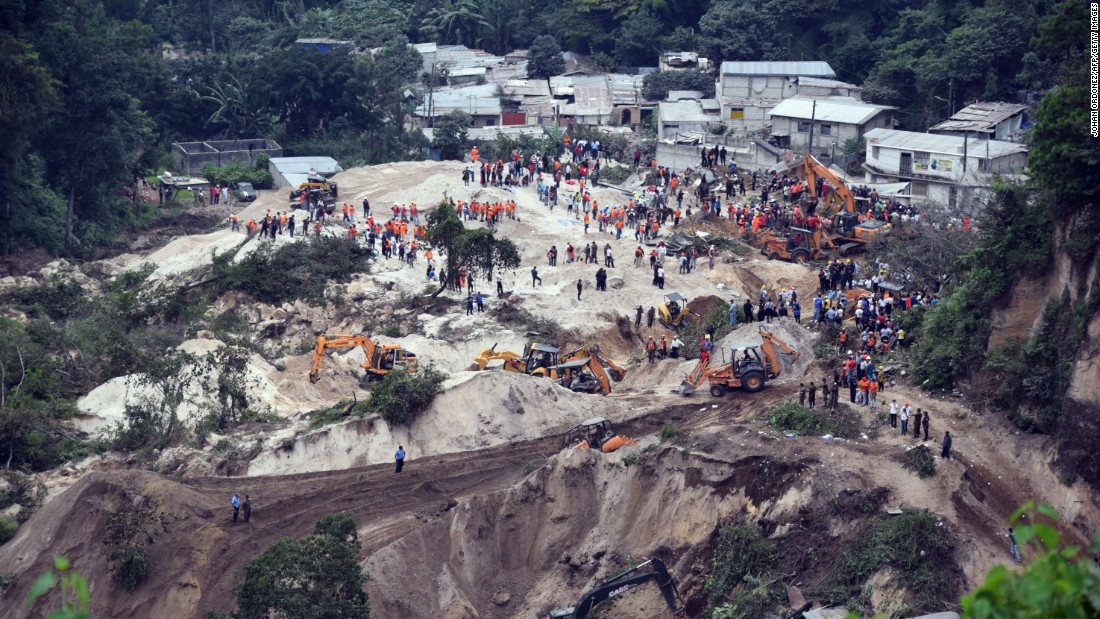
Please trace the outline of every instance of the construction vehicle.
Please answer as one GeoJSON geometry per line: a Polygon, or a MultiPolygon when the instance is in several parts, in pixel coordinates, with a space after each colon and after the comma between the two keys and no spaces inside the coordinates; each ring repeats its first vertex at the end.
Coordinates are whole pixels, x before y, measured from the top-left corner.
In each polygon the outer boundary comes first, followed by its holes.
{"type": "Polygon", "coordinates": [[[702,318],[687,308],[688,300],[677,292],[671,292],[664,295],[663,301],[658,306],[658,321],[667,328],[674,330],[678,330],[684,326],[684,320],[690,320],[697,324],[702,318]]]}
{"type": "Polygon", "coordinates": [[[418,369],[418,358],[415,353],[405,350],[398,344],[380,344],[365,336],[341,335],[329,335],[321,334],[316,339],[309,379],[312,384],[318,382],[320,369],[327,349],[362,347],[364,354],[364,360],[361,367],[366,371],[360,382],[365,383],[381,379],[391,372],[415,373],[418,369]]]}
{"type": "Polygon", "coordinates": [[[764,387],[767,381],[777,378],[782,371],[776,348],[796,359],[800,354],[761,326],[759,332],[761,343],[739,343],[731,346],[732,360],[718,365],[711,365],[708,361],[702,360],[686,375],[679,388],[681,395],[689,395],[705,382],[709,383],[711,396],[721,397],[730,389],[741,389],[748,393],[758,392],[764,387]]]}
{"type": "Polygon", "coordinates": [[[876,220],[860,221],[860,214],[864,209],[859,208],[857,199],[838,175],[823,165],[808,153],[804,158],[802,166],[802,174],[807,182],[810,198],[807,213],[812,212],[822,219],[832,221],[831,237],[828,241],[842,256],[865,250],[865,245],[879,237],[889,234],[893,226],[887,222],[876,220]],[[819,200],[817,193],[817,178],[825,179],[834,188],[827,195],[823,204],[819,200]]]}
{"type": "Polygon", "coordinates": [[[585,421],[571,429],[566,433],[563,439],[563,449],[577,448],[584,449],[597,449],[605,453],[615,451],[627,445],[636,445],[638,440],[617,434],[609,420],[600,417],[596,417],[585,421]]]}
{"type": "Polygon", "coordinates": [[[549,613],[549,619],[586,619],[598,605],[608,600],[616,598],[640,585],[653,581],[658,585],[667,606],[674,615],[679,615],[683,612],[680,596],[673,579],[664,563],[655,557],[646,561],[612,577],[583,595],[574,607],[564,609],[554,610],[549,613]]]}
{"type": "Polygon", "coordinates": [[[601,354],[597,345],[586,345],[563,355],[557,347],[532,342],[525,349],[522,355],[509,351],[495,351],[496,345],[480,352],[474,360],[479,370],[484,370],[492,360],[504,360],[503,370],[550,378],[576,392],[610,394],[612,381],[621,381],[627,372],[625,368],[601,354]]]}
{"type": "MultiPolygon", "coordinates": [[[[771,260],[781,259],[796,263],[804,263],[808,261],[822,259],[826,254],[827,247],[823,248],[823,235],[821,229],[811,230],[803,228],[791,227],[786,238],[780,237],[771,232],[762,239],[761,253],[771,260]]],[[[829,241],[826,236],[824,242],[828,245],[829,241]]]]}

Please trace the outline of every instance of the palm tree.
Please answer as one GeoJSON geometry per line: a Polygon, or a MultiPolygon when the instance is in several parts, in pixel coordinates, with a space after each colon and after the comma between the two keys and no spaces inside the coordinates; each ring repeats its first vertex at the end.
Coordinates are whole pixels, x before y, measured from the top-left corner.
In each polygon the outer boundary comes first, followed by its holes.
{"type": "Polygon", "coordinates": [[[428,13],[421,26],[421,32],[428,36],[434,37],[441,43],[473,43],[479,29],[490,27],[489,23],[481,12],[475,0],[445,0],[441,4],[428,13]]]}

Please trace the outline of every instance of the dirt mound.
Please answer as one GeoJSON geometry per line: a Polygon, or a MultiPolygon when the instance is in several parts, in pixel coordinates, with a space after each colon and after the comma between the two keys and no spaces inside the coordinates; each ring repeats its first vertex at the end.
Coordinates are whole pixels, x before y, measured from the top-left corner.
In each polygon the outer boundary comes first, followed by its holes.
{"type": "Polygon", "coordinates": [[[687,309],[699,316],[703,317],[707,316],[718,307],[722,300],[718,297],[713,295],[700,296],[690,300],[687,306],[687,309]]]}
{"type": "Polygon", "coordinates": [[[722,360],[724,353],[729,360],[730,350],[735,347],[742,347],[746,344],[759,344],[763,341],[759,334],[760,329],[767,331],[799,353],[797,360],[777,349],[782,369],[780,377],[773,382],[781,384],[802,381],[809,367],[814,361],[814,344],[819,336],[818,332],[808,328],[807,323],[799,324],[792,319],[776,319],[769,323],[756,322],[745,324],[739,324],[734,330],[715,345],[715,359],[722,360]]]}

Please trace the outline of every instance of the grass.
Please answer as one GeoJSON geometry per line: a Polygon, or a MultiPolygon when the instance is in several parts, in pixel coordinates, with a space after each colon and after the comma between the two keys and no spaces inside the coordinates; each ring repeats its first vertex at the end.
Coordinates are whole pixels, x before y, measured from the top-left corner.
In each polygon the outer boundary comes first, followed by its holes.
{"type": "Polygon", "coordinates": [[[921,445],[906,451],[902,459],[902,463],[903,467],[911,471],[921,479],[925,479],[933,476],[937,473],[935,458],[931,451],[925,445],[921,445]]]}
{"type": "Polygon", "coordinates": [[[779,430],[806,436],[821,436],[827,434],[842,438],[857,438],[862,430],[858,415],[845,405],[841,404],[834,415],[822,408],[811,409],[800,405],[792,400],[775,405],[768,413],[768,423],[779,430]]]}
{"type": "Polygon", "coordinates": [[[325,409],[319,409],[310,413],[310,427],[314,429],[342,422],[352,417],[363,417],[368,411],[367,401],[356,401],[349,399],[343,399],[332,407],[325,409]]]}
{"type": "Polygon", "coordinates": [[[746,517],[740,516],[735,520],[722,526],[719,531],[709,574],[704,583],[705,594],[711,603],[726,602],[714,610],[712,617],[765,617],[779,602],[779,586],[769,575],[779,557],[776,544],[765,537],[759,526],[748,521],[746,517]],[[746,583],[731,596],[729,592],[742,583],[746,583]]]}
{"type": "Polygon", "coordinates": [[[677,428],[671,421],[666,421],[659,432],[660,441],[678,440],[682,435],[682,431],[677,428]]]}

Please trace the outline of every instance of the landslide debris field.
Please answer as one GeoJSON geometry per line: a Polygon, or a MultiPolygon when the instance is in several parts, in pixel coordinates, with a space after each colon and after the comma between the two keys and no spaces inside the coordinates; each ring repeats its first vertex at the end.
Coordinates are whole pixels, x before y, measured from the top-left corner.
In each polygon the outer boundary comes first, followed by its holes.
{"type": "MultiPolygon", "coordinates": [[[[497,298],[493,282],[480,282],[487,311],[467,316],[463,294],[428,295],[423,258],[414,266],[380,258],[344,283],[329,284],[322,298],[261,302],[240,291],[217,291],[177,350],[191,354],[181,372],[200,376],[179,389],[183,422],[195,425],[218,403],[219,387],[243,392],[256,418],[205,433],[206,438],[124,454],[91,455],[39,476],[41,505],[0,550],[0,573],[15,577],[0,603],[4,617],[39,617],[57,597],[24,608],[25,591],[56,555],[66,555],[91,583],[94,617],[204,618],[209,611],[232,612],[245,563],[280,538],[306,535],[325,513],[349,512],[357,524],[374,617],[536,617],[573,604],[585,591],[623,569],[656,555],[668,565],[692,617],[730,600],[762,610],[787,605],[787,585],[797,586],[808,600],[889,613],[947,610],[995,564],[1009,561],[1004,530],[1008,516],[1028,498],[1048,502],[1062,514],[1074,542],[1100,525],[1100,511],[1080,484],[1065,487],[1050,470],[1050,439],[1020,433],[1000,416],[978,414],[953,395],[932,396],[907,383],[902,356],[885,361],[896,369],[880,398],[879,414],[844,403],[836,413],[811,413],[814,431],[806,433],[768,420],[775,406],[797,402],[799,384],[831,375],[836,359],[817,356],[819,333],[788,319],[762,326],[801,353],[758,393],[730,392],[716,399],[703,388],[684,398],[676,389],[696,360],[664,359],[650,365],[643,355],[646,337],[674,336],[659,324],[635,326],[635,307],[657,307],[665,291],[742,303],[764,285],[812,299],[817,275],[809,268],[722,248],[715,266],[683,275],[668,267],[664,291],[652,286],[650,269],[632,265],[635,241],[585,229],[562,205],[550,212],[530,190],[463,186],[459,162],[416,162],[358,168],[338,174],[341,202],[369,199],[376,213],[416,201],[424,215],[441,198],[517,201],[518,220],[504,220],[496,233],[517,243],[523,264],[505,273],[505,298],[497,298]],[[361,334],[401,345],[447,375],[440,394],[409,425],[393,425],[363,408],[359,349],[330,352],[314,385],[307,379],[317,333],[361,334]],[[607,397],[572,392],[548,379],[470,366],[482,349],[521,351],[529,340],[569,349],[591,343],[628,370],[607,397]],[[149,515],[148,574],[132,592],[111,577],[110,547],[104,543],[112,515],[122,512],[149,515]],[[591,417],[604,417],[637,442],[612,453],[561,448],[564,431],[591,417]],[[616,256],[608,291],[595,291],[592,264],[546,266],[545,251],[595,241],[616,256]],[[932,412],[931,441],[899,436],[884,420],[885,406],[895,399],[932,412]],[[935,460],[936,474],[922,479],[905,467],[907,449],[924,444],[937,456],[945,429],[955,437],[952,460],[935,460]],[[239,381],[226,386],[227,365],[205,370],[198,361],[228,348],[240,348],[239,381]],[[232,494],[252,496],[252,521],[230,523],[232,494]],[[392,457],[399,443],[410,453],[404,472],[394,475],[392,457]],[[529,270],[537,264],[544,284],[532,287],[529,270]],[[908,552],[889,540],[919,540],[908,552]]],[[[179,289],[202,290],[214,270],[247,259],[261,244],[221,225],[206,232],[160,240],[144,238],[129,252],[81,269],[57,261],[36,272],[0,280],[4,291],[73,282],[92,299],[120,278],[136,278],[146,298],[179,289]]],[[[131,374],[93,386],[78,402],[73,431],[106,438],[132,407],[155,401],[163,385],[131,374]]],[[[652,584],[620,597],[609,616],[634,618],[670,616],[652,584]]],[[[268,192],[236,214],[244,221],[289,203],[286,190],[268,192]]],[[[725,341],[759,340],[755,324],[741,324],[725,341]]],[[[625,195],[600,186],[592,193],[601,204],[617,204],[625,195]]],[[[345,236],[344,224],[330,220],[325,236],[345,236]]],[[[684,228],[716,232],[719,228],[692,220],[684,228]]],[[[276,249],[300,241],[285,235],[273,242],[276,249]]],[[[27,321],[27,313],[13,306],[8,318],[27,321]]],[[[223,205],[206,208],[224,218],[232,211],[223,205]]]]}

